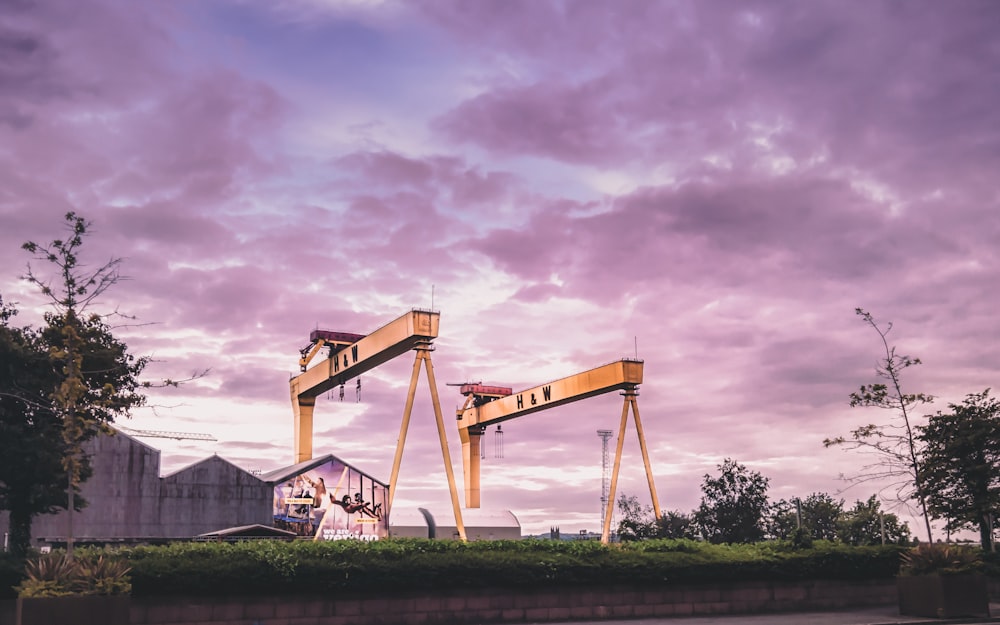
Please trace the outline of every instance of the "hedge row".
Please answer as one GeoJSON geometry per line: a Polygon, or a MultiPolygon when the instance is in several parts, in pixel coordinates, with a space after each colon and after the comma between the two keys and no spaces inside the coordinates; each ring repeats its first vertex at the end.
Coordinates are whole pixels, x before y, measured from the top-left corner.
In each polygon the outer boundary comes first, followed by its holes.
{"type": "Polygon", "coordinates": [[[0,553],[0,600],[15,598],[16,594],[14,587],[18,585],[24,577],[23,564],[15,559],[8,553],[0,553]]]}
{"type": "MultiPolygon", "coordinates": [[[[187,543],[108,550],[79,549],[81,557],[100,551],[130,561],[133,596],[319,593],[352,595],[385,591],[421,591],[449,588],[526,588],[618,584],[661,586],[667,584],[799,579],[872,579],[893,577],[898,571],[901,546],[855,547],[817,541],[811,549],[797,549],[788,543],[770,542],[747,545],[716,545],[686,540],[658,540],[607,546],[597,542],[536,540],[459,542],[416,539],[393,539],[369,543],[349,541],[322,542],[298,541],[290,543],[266,540],[235,543],[187,543]]],[[[13,596],[12,588],[23,576],[10,558],[0,559],[0,598],[13,596]]]]}
{"type": "Polygon", "coordinates": [[[398,591],[450,588],[530,588],[608,584],[655,585],[684,583],[822,578],[827,579],[866,579],[894,577],[898,570],[900,547],[857,547],[820,543],[808,550],[796,550],[778,542],[753,545],[711,545],[689,541],[655,541],[607,547],[595,542],[567,542],[534,540],[461,542],[408,539],[398,539],[367,543],[343,541],[321,543],[257,541],[229,544],[181,543],[160,547],[139,547],[118,551],[119,556],[131,561],[133,595],[298,593],[351,594],[379,592],[387,588],[398,591]]]}

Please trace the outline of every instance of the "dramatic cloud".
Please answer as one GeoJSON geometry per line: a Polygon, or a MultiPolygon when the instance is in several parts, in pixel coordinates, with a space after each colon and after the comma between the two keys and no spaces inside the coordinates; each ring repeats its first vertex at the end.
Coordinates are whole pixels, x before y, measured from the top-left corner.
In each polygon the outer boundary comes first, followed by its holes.
{"type": "MultiPolygon", "coordinates": [[[[894,327],[889,340],[926,363],[907,372],[906,389],[939,395],[935,409],[996,384],[1000,366],[989,341],[997,335],[998,211],[1000,6],[988,0],[885,2],[686,2],[460,1],[354,3],[290,0],[262,5],[237,1],[150,3],[7,2],[0,25],[0,294],[23,309],[19,321],[38,323],[46,301],[20,279],[28,259],[20,244],[62,237],[62,215],[73,209],[94,222],[85,262],[123,257],[125,279],[106,295],[101,307],[139,317],[120,329],[135,353],[153,355],[150,376],[182,379],[209,368],[210,373],[176,389],[156,389],[129,427],[213,433],[219,442],[153,440],[164,452],[164,472],[215,452],[244,467],[269,470],[293,461],[288,383],[312,328],[368,333],[414,307],[441,310],[441,332],[433,356],[453,467],[461,485],[461,453],[452,411],[464,399],[448,384],[476,379],[523,389],[629,356],[645,359],[640,406],[661,506],[688,512],[698,504],[702,478],[729,456],[770,477],[773,498],[838,491],[865,460],[821,445],[823,439],[890,415],[847,407],[849,391],[871,380],[882,343],[853,313],[859,305],[894,327]]],[[[601,478],[600,429],[618,430],[622,398],[612,393],[503,424],[504,457],[493,429],[484,436],[483,506],[513,510],[527,533],[598,528],[601,478]]],[[[412,365],[409,353],[364,376],[360,403],[350,385],[341,403],[337,388],[317,405],[315,446],[388,481],[412,365]]],[[[421,375],[396,502],[450,511],[445,471],[426,379],[421,375]]],[[[649,497],[633,424],[629,424],[619,492],[649,497]]],[[[868,498],[873,485],[846,491],[848,500],[868,498]]]]}

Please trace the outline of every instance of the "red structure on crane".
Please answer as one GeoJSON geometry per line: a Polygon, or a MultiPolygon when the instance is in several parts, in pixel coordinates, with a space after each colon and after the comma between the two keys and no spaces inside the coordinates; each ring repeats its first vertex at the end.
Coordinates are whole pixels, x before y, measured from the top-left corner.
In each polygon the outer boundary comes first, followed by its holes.
{"type": "Polygon", "coordinates": [[[331,342],[351,344],[356,342],[365,337],[366,335],[327,330],[317,329],[310,332],[310,341],[314,343],[321,339],[329,343],[331,342]]]}
{"type": "Polygon", "coordinates": [[[480,382],[473,383],[455,384],[460,387],[460,393],[465,397],[473,396],[473,406],[479,406],[490,401],[511,395],[513,391],[512,387],[506,387],[485,385],[480,382]]]}

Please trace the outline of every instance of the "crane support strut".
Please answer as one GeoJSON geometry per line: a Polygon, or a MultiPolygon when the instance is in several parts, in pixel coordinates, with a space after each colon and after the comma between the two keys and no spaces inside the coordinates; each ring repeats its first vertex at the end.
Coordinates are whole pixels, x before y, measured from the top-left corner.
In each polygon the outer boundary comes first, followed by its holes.
{"type": "Polygon", "coordinates": [[[463,454],[466,508],[480,508],[480,454],[481,438],[487,427],[536,412],[618,390],[623,391],[624,400],[613,472],[602,534],[602,542],[608,543],[610,535],[610,524],[622,455],[625,430],[630,407],[634,417],[656,518],[660,518],[661,514],[637,404],[638,386],[643,381],[643,360],[624,359],[600,367],[518,392],[505,395],[497,393],[487,401],[477,401],[474,385],[462,386],[467,401],[456,413],[463,454]]]}
{"type": "MultiPolygon", "coordinates": [[[[293,406],[295,457],[296,463],[312,459],[313,415],[317,396],[411,350],[416,354],[397,444],[389,486],[388,507],[390,513],[420,370],[423,362],[427,375],[457,527],[461,540],[467,540],[451,461],[448,449],[443,419],[430,356],[433,340],[438,335],[439,312],[414,309],[366,336],[337,333],[336,339],[359,337],[356,342],[330,349],[329,357],[290,380],[290,393],[293,406]]],[[[307,361],[315,355],[314,350],[302,359],[307,361]]]]}
{"type": "Polygon", "coordinates": [[[636,387],[624,389],[624,400],[617,442],[616,453],[602,531],[602,543],[608,544],[610,537],[610,526],[615,500],[615,496],[622,455],[624,439],[629,409],[631,407],[635,422],[642,455],[649,486],[655,517],[658,521],[662,514],[659,505],[645,439],[638,409],[636,398],[638,394],[636,387]]]}

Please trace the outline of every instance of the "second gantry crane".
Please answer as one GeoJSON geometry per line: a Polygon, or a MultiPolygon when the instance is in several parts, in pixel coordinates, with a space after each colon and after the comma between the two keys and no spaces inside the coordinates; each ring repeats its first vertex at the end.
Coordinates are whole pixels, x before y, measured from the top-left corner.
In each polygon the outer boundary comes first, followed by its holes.
{"type": "Polygon", "coordinates": [[[461,385],[460,391],[466,398],[464,405],[457,410],[457,421],[462,444],[466,508],[480,508],[480,440],[487,427],[512,419],[620,389],[624,398],[614,464],[602,531],[602,542],[607,543],[610,537],[610,524],[622,455],[625,431],[630,407],[634,418],[656,518],[660,518],[661,514],[636,399],[643,379],[643,360],[625,359],[515,393],[511,388],[472,383],[461,385]]]}

